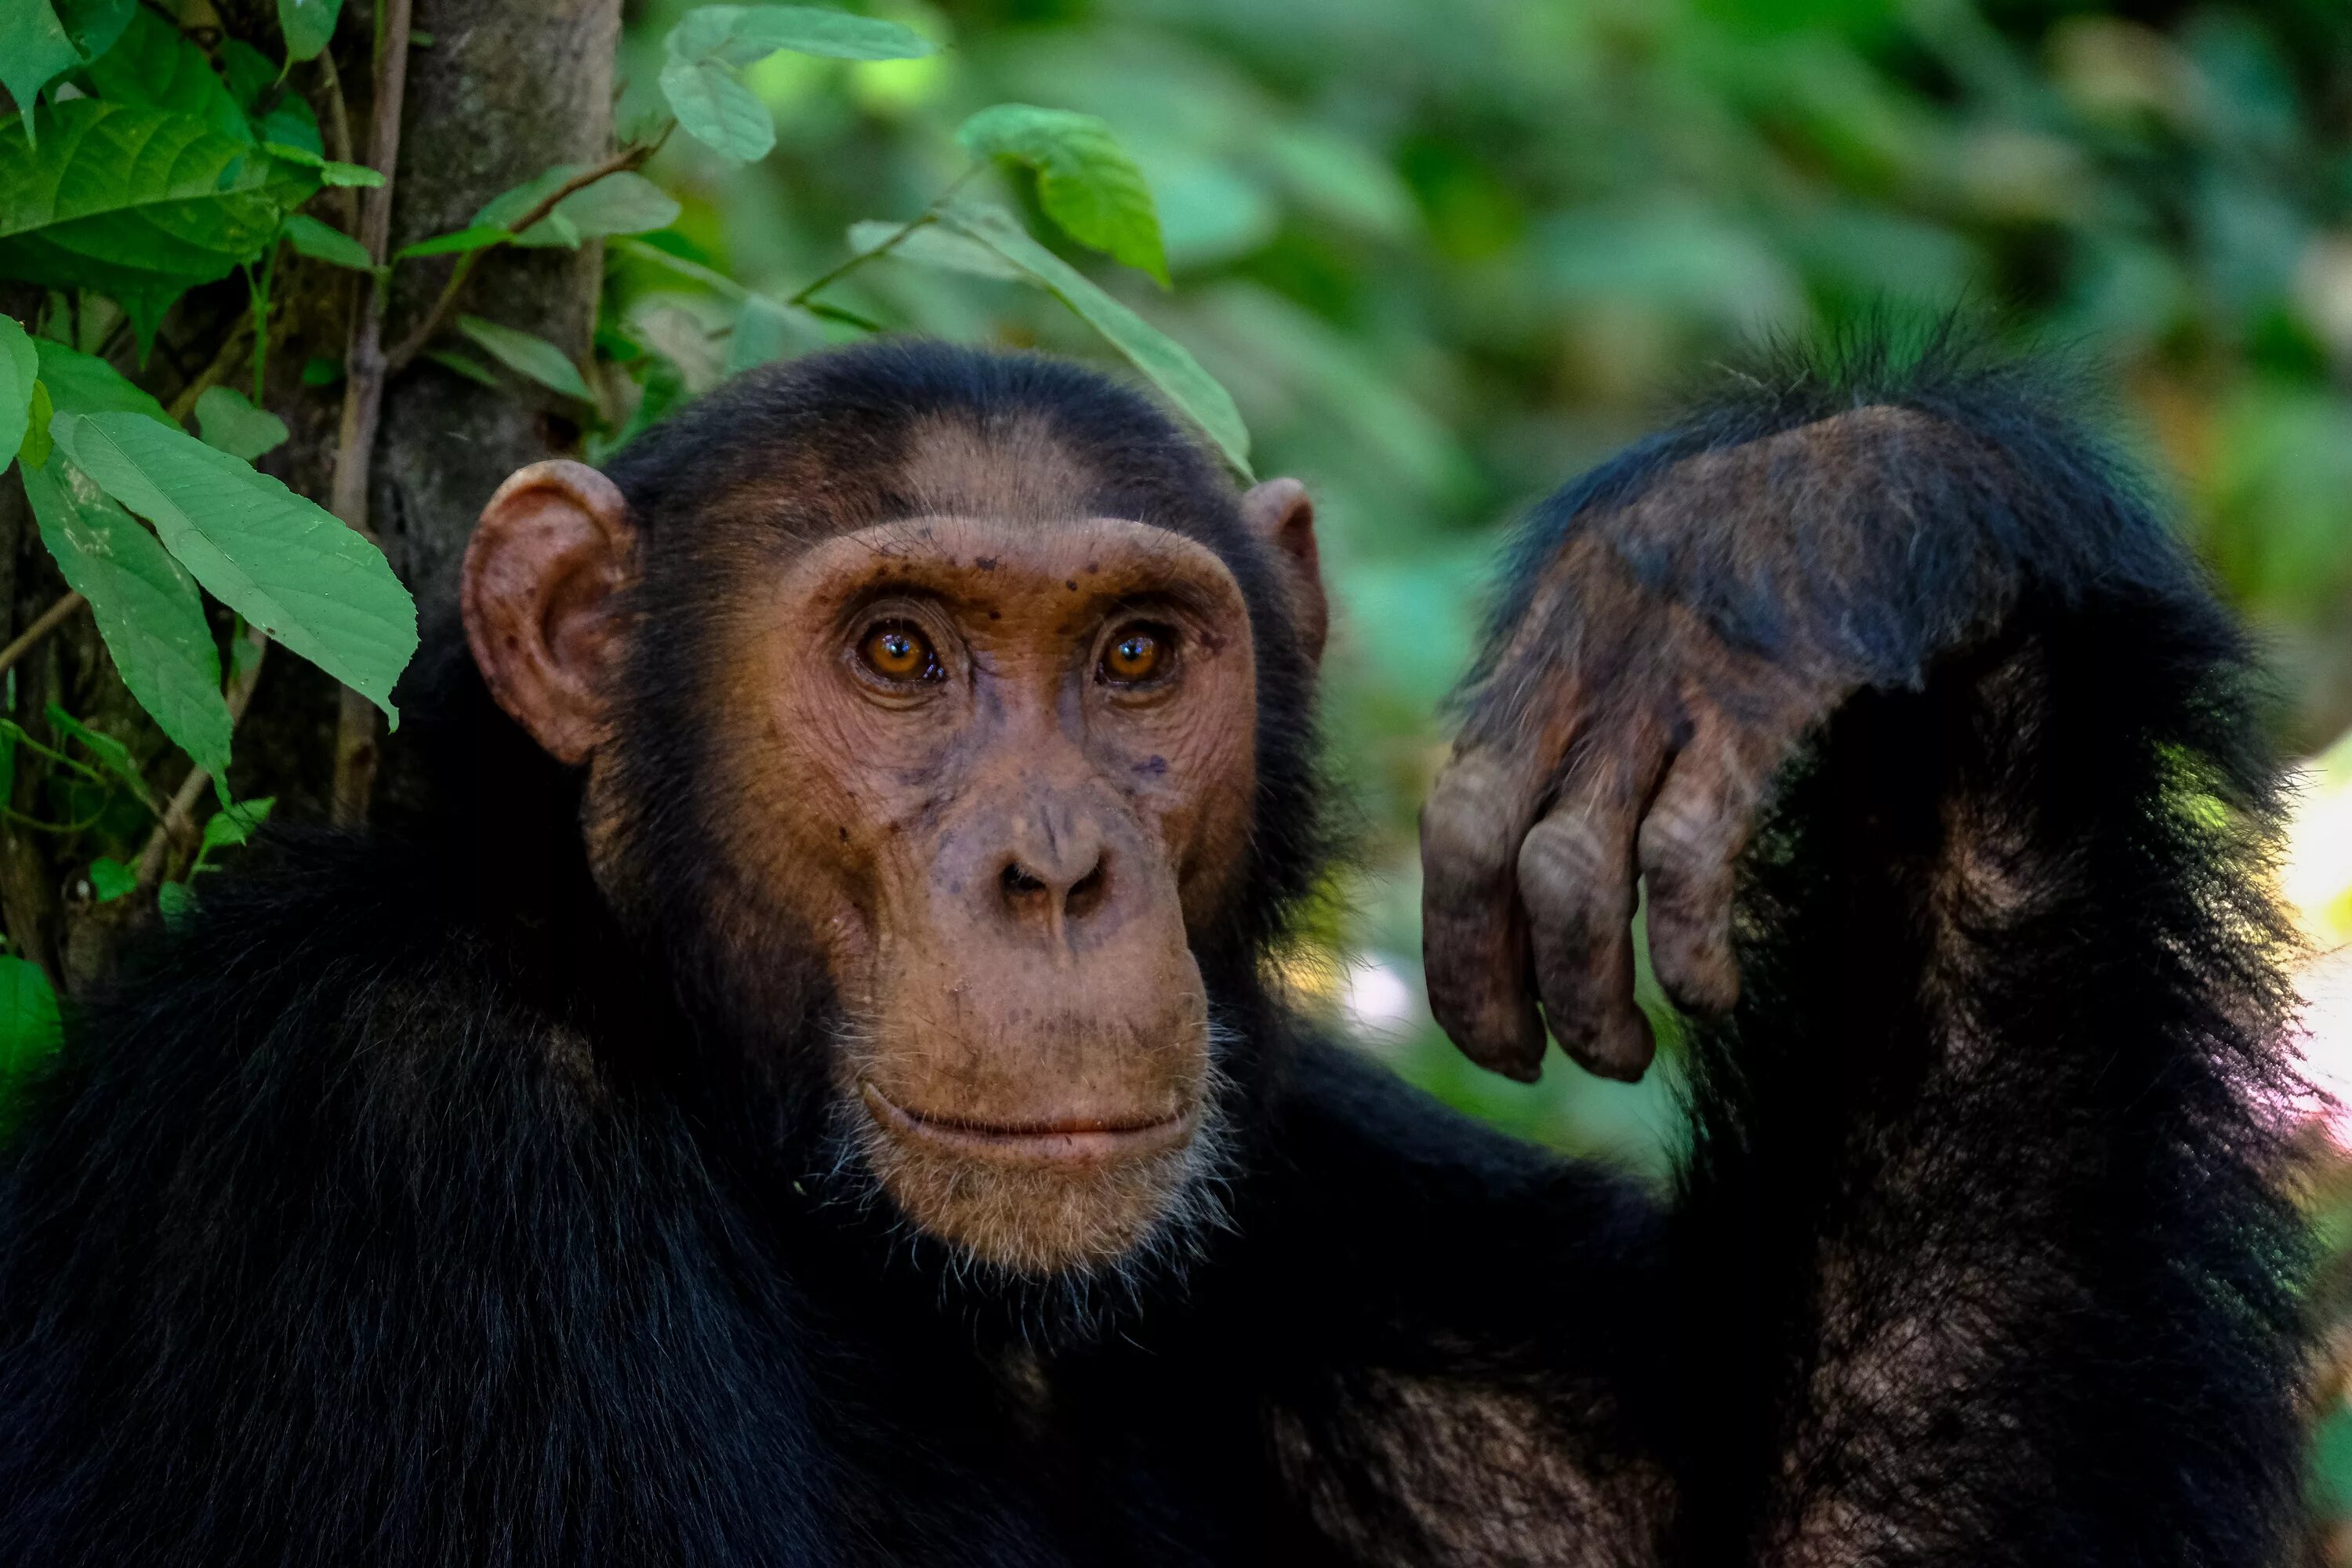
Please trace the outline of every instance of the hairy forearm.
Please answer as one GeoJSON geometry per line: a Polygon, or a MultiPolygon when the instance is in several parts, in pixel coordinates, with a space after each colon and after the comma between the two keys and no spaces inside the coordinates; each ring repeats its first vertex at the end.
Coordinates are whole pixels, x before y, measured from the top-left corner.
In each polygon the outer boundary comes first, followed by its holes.
{"type": "Polygon", "coordinates": [[[2271,802],[2245,712],[2238,651],[2210,609],[2192,595],[2066,600],[2028,590],[2015,613],[1970,649],[1937,661],[1919,694],[1861,696],[1832,721],[1782,795],[1742,881],[1744,1005],[1696,1048],[1700,1140],[1681,1225],[1695,1289],[1739,1271],[1778,1342],[1748,1344],[1746,1452],[1717,1458],[1752,1487],[1746,1542],[1767,1563],[2255,1562],[2281,1507],[2292,1439],[2292,1221],[2280,1197],[2264,1096],[2277,1077],[2280,932],[2259,880],[2271,802]]]}

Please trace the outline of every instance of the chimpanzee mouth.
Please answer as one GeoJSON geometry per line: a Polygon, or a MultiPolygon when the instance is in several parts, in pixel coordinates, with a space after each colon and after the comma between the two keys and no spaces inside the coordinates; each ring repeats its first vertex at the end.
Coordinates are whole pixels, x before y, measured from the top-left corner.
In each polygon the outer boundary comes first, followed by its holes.
{"type": "Polygon", "coordinates": [[[995,1162],[1044,1166],[1076,1166],[1131,1161],[1182,1146],[1192,1136],[1194,1113],[1189,1108],[1158,1118],[1066,1118],[1012,1124],[991,1123],[962,1117],[915,1110],[896,1104],[870,1080],[860,1079],[859,1089],[875,1121],[893,1135],[941,1149],[995,1162]]]}

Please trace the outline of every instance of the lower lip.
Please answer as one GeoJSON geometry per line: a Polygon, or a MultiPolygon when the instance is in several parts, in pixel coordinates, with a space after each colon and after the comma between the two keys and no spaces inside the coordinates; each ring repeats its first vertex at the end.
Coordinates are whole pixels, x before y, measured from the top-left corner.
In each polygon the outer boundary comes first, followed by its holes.
{"type": "Polygon", "coordinates": [[[869,1082],[860,1082],[861,1092],[875,1121],[893,1134],[972,1158],[1035,1166],[1097,1165],[1142,1158],[1181,1146],[1191,1134],[1191,1116],[1186,1112],[1144,1124],[1107,1126],[1076,1124],[1034,1129],[998,1128],[938,1121],[900,1108],[869,1082]]]}

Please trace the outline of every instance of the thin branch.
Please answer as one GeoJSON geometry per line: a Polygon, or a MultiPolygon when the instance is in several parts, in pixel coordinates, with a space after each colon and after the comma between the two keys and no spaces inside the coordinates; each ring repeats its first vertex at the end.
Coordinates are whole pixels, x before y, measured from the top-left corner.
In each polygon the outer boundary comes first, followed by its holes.
{"type": "MultiPolygon", "coordinates": [[[[213,775],[198,766],[190,771],[162,812],[142,851],[137,865],[138,889],[150,892],[163,879],[170,850],[176,845],[184,847],[196,839],[194,809],[213,775]]],[[[248,706],[268,648],[268,638],[258,628],[248,625],[243,634],[252,654],[245,668],[234,676],[224,694],[233,731],[248,706]]]]}
{"type": "Polygon", "coordinates": [[[5,672],[87,603],[79,592],[68,592],[53,603],[21,634],[0,651],[0,673],[5,672]]]}
{"type": "Polygon", "coordinates": [[[916,217],[907,222],[880,244],[867,249],[856,252],[788,298],[784,302],[790,306],[806,307],[814,296],[858,268],[890,252],[919,228],[936,223],[940,207],[984,166],[977,163],[965,170],[936,195],[916,217]]]}
{"type": "MultiPolygon", "coordinates": [[[[321,50],[317,58],[321,68],[331,110],[324,123],[330,153],[334,162],[352,163],[353,154],[349,112],[331,47],[321,50]]],[[[343,210],[343,226],[347,232],[359,226],[361,191],[356,187],[341,187],[341,205],[343,210]]]]}
{"type": "MultiPolygon", "coordinates": [[[[377,270],[365,289],[352,324],[331,509],[351,528],[373,542],[368,510],[373,453],[381,420],[386,366],[382,346],[387,288],[384,273],[398,163],[413,0],[385,0],[382,7],[368,160],[383,180],[362,199],[359,238],[377,270]]],[[[348,688],[342,691],[337,727],[333,816],[340,824],[363,822],[373,784],[376,749],[373,708],[348,688]]]]}
{"type": "Polygon", "coordinates": [[[207,366],[185,384],[166,409],[174,422],[184,424],[204,392],[228,380],[249,357],[254,332],[252,311],[241,313],[207,366]]]}
{"type": "MultiPolygon", "coordinates": [[[[404,371],[447,324],[470,274],[482,258],[499,247],[490,246],[460,254],[444,288],[424,320],[385,357],[388,376],[404,371]]],[[[635,170],[647,161],[667,141],[671,127],[666,127],[656,140],[626,148],[565,181],[507,226],[513,235],[520,236],[549,216],[564,199],[613,174],[635,170]]]]}

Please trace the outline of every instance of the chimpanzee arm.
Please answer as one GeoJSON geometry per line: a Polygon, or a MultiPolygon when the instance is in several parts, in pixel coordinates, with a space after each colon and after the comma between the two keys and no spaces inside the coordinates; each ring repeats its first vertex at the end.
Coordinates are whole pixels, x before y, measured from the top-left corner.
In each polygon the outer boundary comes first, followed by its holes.
{"type": "Polygon", "coordinates": [[[1429,986],[1439,1020],[1475,1059],[1532,1079],[1545,1029],[1597,1072],[1638,1077],[1652,1046],[1632,996],[1636,875],[1646,879],[1650,948],[1661,982],[1701,1023],[1691,1053],[1696,1134],[1665,1244],[1688,1362],[1672,1454],[1680,1545],[1693,1563],[2250,1564],[2273,1560],[2295,1515],[2298,1230],[2276,1184],[2284,934],[2263,879],[2276,801],[2249,708],[2246,646],[2133,484],[2028,373],[1938,351],[1915,368],[1780,366],[1756,374],[1725,405],[1591,475],[1544,508],[1470,695],[1461,742],[1424,817],[1429,986]]]}

